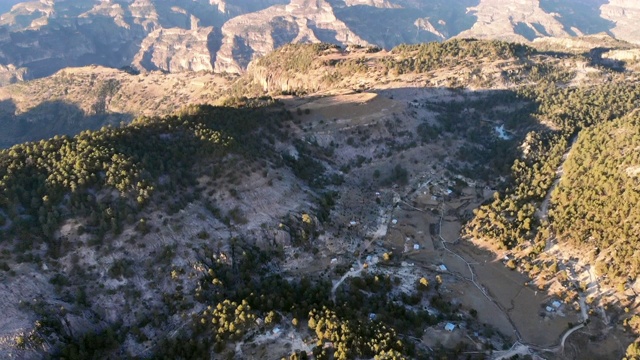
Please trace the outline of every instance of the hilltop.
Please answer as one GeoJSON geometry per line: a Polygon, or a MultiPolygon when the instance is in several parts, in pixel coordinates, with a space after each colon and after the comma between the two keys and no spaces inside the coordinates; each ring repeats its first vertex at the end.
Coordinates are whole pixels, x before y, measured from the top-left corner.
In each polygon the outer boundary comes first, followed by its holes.
{"type": "Polygon", "coordinates": [[[622,64],[631,70],[637,66],[633,53],[638,51],[637,47],[605,37],[584,37],[562,41],[536,41],[533,47],[513,44],[456,39],[440,45],[433,43],[425,45],[401,46],[388,51],[373,47],[352,46],[345,48],[327,44],[315,45],[288,45],[253,62],[242,76],[204,72],[165,73],[160,71],[138,72],[129,68],[119,70],[97,66],[64,69],[49,77],[10,85],[0,88],[0,121],[6,130],[0,137],[0,145],[6,147],[19,142],[41,139],[62,134],[72,135],[86,129],[97,129],[103,126],[128,122],[139,116],[158,116],[169,115],[185,106],[209,103],[217,105],[242,102],[241,98],[262,96],[265,92],[273,95],[319,93],[324,94],[399,87],[406,83],[425,86],[506,89],[517,85],[532,72],[537,73],[535,81],[547,75],[560,79],[575,73],[574,84],[590,81],[588,74],[596,70],[587,66],[591,63],[612,66],[622,64]],[[593,51],[604,44],[612,50],[593,51]],[[571,56],[560,57],[552,55],[563,51],[571,56]],[[532,61],[523,61],[522,56],[530,56],[532,61]],[[400,61],[411,56],[411,61],[400,61]]]}

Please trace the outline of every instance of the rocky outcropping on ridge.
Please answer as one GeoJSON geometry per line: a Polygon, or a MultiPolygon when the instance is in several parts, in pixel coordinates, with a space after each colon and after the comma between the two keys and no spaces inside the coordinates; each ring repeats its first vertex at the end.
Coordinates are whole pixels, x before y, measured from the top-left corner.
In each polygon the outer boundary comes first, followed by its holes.
{"type": "Polygon", "coordinates": [[[604,33],[621,40],[640,43],[640,33],[636,29],[640,14],[640,4],[631,0],[577,0],[555,1],[525,0],[462,0],[454,2],[446,0],[419,1],[415,0],[240,0],[232,2],[225,0],[132,0],[126,1],[98,0],[73,1],[65,0],[41,0],[18,3],[0,17],[0,85],[46,76],[68,66],[99,65],[113,67],[133,66],[141,70],[186,71],[201,70],[236,73],[244,72],[251,61],[288,42],[330,42],[345,46],[349,44],[376,45],[387,49],[402,43],[440,41],[455,37],[494,38],[524,42],[546,37],[565,37],[604,33]]]}

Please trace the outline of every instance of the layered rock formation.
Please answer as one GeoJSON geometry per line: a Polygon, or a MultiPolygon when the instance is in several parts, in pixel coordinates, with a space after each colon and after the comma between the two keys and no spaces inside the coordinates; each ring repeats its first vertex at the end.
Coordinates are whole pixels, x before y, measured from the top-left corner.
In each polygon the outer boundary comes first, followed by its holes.
{"type": "Polygon", "coordinates": [[[239,16],[229,21],[222,27],[223,41],[215,66],[216,71],[223,72],[241,72],[254,57],[264,55],[285,44],[292,42],[326,42],[333,43],[367,45],[368,43],[353,32],[341,21],[337,19],[330,4],[324,0],[293,0],[287,5],[280,5],[271,7],[259,12],[239,16]]]}
{"type": "Polygon", "coordinates": [[[538,1],[534,0],[524,1],[482,0],[479,5],[467,10],[477,16],[477,20],[471,29],[461,32],[458,37],[492,38],[513,41],[526,41],[541,37],[561,37],[570,35],[554,15],[543,11],[538,1]]]}
{"type": "Polygon", "coordinates": [[[610,30],[611,34],[617,38],[629,41],[635,43],[640,43],[640,33],[639,29],[640,11],[640,4],[638,1],[630,0],[610,0],[608,4],[606,4],[601,7],[602,13],[602,17],[611,21],[614,25],[612,29],[610,30]]]}
{"type": "Polygon", "coordinates": [[[619,39],[640,43],[640,33],[636,29],[640,14],[640,3],[630,0],[461,0],[453,2],[448,0],[421,1],[417,0],[241,0],[230,2],[226,0],[129,0],[125,1],[105,0],[45,0],[16,3],[12,0],[4,3],[4,10],[12,9],[0,17],[0,84],[47,76],[64,67],[95,64],[113,67],[133,66],[143,70],[183,71],[200,70],[239,73],[244,71],[250,61],[288,42],[330,42],[342,45],[355,44],[370,44],[388,48],[404,43],[440,41],[453,37],[495,38],[519,41],[528,41],[544,37],[562,37],[604,33],[619,39]]]}
{"type": "Polygon", "coordinates": [[[215,49],[219,48],[221,37],[212,26],[188,30],[177,28],[153,30],[141,44],[140,50],[133,59],[133,66],[140,70],[160,70],[168,72],[195,71],[213,71],[215,49]]]}

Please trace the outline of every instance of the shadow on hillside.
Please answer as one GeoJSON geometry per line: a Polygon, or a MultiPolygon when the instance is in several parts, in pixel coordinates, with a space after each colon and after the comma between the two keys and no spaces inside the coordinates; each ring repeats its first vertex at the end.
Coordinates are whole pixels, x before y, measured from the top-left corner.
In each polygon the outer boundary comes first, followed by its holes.
{"type": "Polygon", "coordinates": [[[81,109],[75,105],[59,101],[51,101],[42,103],[26,112],[16,115],[16,107],[12,100],[5,100],[0,103],[0,127],[2,131],[0,135],[0,148],[6,148],[19,143],[50,138],[56,135],[74,135],[84,130],[94,130],[106,125],[116,125],[122,122],[130,122],[133,118],[133,114],[111,113],[88,115],[81,109]]]}
{"type": "Polygon", "coordinates": [[[0,44],[0,50],[5,56],[2,64],[14,64],[20,67],[28,68],[28,78],[33,79],[49,76],[66,67],[75,67],[93,65],[98,65],[117,68],[130,65],[140,48],[147,31],[140,25],[134,22],[133,18],[129,18],[130,27],[126,28],[116,23],[116,19],[105,16],[95,16],[89,21],[73,21],[73,26],[65,26],[71,19],[92,8],[90,4],[63,2],[56,2],[53,6],[55,12],[69,18],[58,21],[51,21],[36,30],[31,29],[11,32],[11,41],[0,44]],[[24,46],[35,42],[41,46],[24,46]]]}
{"type": "Polygon", "coordinates": [[[287,106],[305,123],[305,118],[323,120],[312,127],[321,133],[335,124],[342,124],[347,131],[343,135],[356,139],[366,137],[362,132],[368,132],[367,126],[379,126],[386,129],[388,136],[375,140],[384,145],[379,148],[385,150],[370,156],[375,157],[398,153],[417,146],[432,144],[450,144],[451,148],[446,160],[449,170],[474,180],[493,181],[500,177],[509,177],[512,163],[523,154],[520,145],[531,130],[547,130],[547,126],[539,123],[532,115],[537,111],[538,104],[518,98],[515,92],[507,90],[469,90],[442,87],[438,88],[401,88],[371,91],[356,90],[355,94],[330,97],[305,97],[286,100],[287,106]],[[413,124],[407,127],[398,119],[406,114],[410,117],[413,124]],[[368,93],[375,93],[377,97],[364,96],[368,93]],[[350,118],[361,119],[350,123],[350,118]]]}
{"type": "MultiPolygon", "coordinates": [[[[129,5],[123,5],[123,14],[117,16],[107,13],[94,13],[78,21],[78,16],[89,13],[93,6],[90,2],[57,1],[53,4],[54,14],[48,23],[40,25],[36,30],[29,28],[23,31],[10,32],[11,41],[0,44],[0,51],[5,55],[2,61],[4,65],[11,64],[28,69],[28,78],[33,79],[49,76],[64,68],[97,65],[115,68],[130,66],[142,47],[143,40],[155,30],[154,20],[164,29],[178,28],[187,30],[192,28],[192,13],[197,15],[200,27],[213,26],[215,30],[206,45],[213,55],[219,50],[222,43],[222,35],[219,28],[239,10],[233,9],[232,13],[220,11],[217,6],[205,2],[170,0],[168,1],[154,1],[151,8],[142,10],[142,15],[132,13],[129,5]],[[175,11],[176,5],[187,11],[175,11]],[[157,10],[147,14],[153,7],[157,10]],[[30,46],[38,42],[39,46],[30,46]],[[138,16],[143,16],[142,22],[138,16]],[[125,27],[121,22],[127,23],[125,27]]],[[[252,11],[258,11],[272,5],[274,1],[240,5],[252,11]]],[[[9,5],[18,2],[15,0],[4,0],[12,3],[7,5],[0,5],[1,13],[9,10],[9,5]]],[[[7,18],[32,19],[22,16],[18,13],[8,13],[7,18]]],[[[147,70],[155,70],[156,66],[149,66],[149,61],[145,58],[147,70]]],[[[30,22],[21,25],[28,28],[30,22]]]]}
{"type": "Polygon", "coordinates": [[[574,36],[581,35],[572,29],[574,28],[586,35],[601,33],[613,34],[609,31],[615,27],[615,22],[602,18],[600,7],[609,3],[609,0],[593,0],[589,1],[579,0],[567,0],[563,1],[549,0],[540,0],[540,6],[545,12],[558,14],[556,17],[563,26],[565,31],[574,36]]]}
{"type": "Polygon", "coordinates": [[[601,47],[596,47],[583,55],[591,60],[589,65],[595,67],[600,66],[615,72],[624,72],[626,69],[624,61],[614,59],[604,58],[603,55],[613,49],[610,48],[601,47]]]}
{"type": "Polygon", "coordinates": [[[378,8],[366,5],[344,6],[335,6],[334,10],[337,18],[344,22],[349,28],[361,38],[373,44],[389,49],[403,43],[418,43],[444,40],[441,36],[426,29],[419,21],[427,21],[438,31],[448,38],[471,28],[476,19],[474,15],[467,14],[466,8],[479,5],[479,0],[466,0],[454,2],[430,1],[413,8],[378,8]]]}

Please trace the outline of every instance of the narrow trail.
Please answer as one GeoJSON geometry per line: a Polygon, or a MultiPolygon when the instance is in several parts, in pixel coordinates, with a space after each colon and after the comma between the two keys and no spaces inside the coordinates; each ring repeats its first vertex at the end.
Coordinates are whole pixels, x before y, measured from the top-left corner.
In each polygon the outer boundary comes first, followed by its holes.
{"type": "Polygon", "coordinates": [[[589,318],[586,310],[585,297],[581,296],[579,300],[581,308],[583,309],[582,314],[583,317],[582,322],[565,331],[561,337],[558,345],[547,347],[540,347],[533,344],[528,344],[518,340],[508,351],[495,352],[491,358],[493,360],[499,360],[508,359],[516,355],[530,355],[534,353],[531,351],[542,352],[563,353],[564,351],[566,341],[569,336],[575,332],[585,327],[589,318]]]}
{"type": "Polygon", "coordinates": [[[559,183],[562,177],[563,173],[563,168],[577,139],[577,135],[571,139],[567,149],[563,155],[560,163],[556,171],[556,176],[552,185],[548,190],[546,195],[543,201],[540,206],[540,208],[536,210],[536,217],[540,220],[547,220],[548,216],[549,209],[551,197],[553,192],[559,183]]]}
{"type": "Polygon", "coordinates": [[[358,260],[358,269],[351,270],[344,274],[333,286],[331,292],[332,300],[336,301],[335,300],[335,295],[338,288],[348,277],[356,276],[363,271],[364,267],[363,263],[362,265],[359,259],[358,260]]]}
{"type": "Polygon", "coordinates": [[[496,360],[500,360],[509,359],[516,355],[520,355],[524,356],[527,355],[531,355],[530,347],[526,345],[519,342],[517,342],[508,350],[497,355],[491,359],[496,360]]]}
{"type": "Polygon", "coordinates": [[[544,348],[518,341],[508,350],[495,352],[491,358],[493,360],[500,360],[509,359],[516,355],[532,355],[536,352],[540,352],[563,353],[566,340],[571,334],[585,327],[585,323],[580,323],[563,333],[561,340],[559,345],[544,348]]]}
{"type": "Polygon", "coordinates": [[[584,323],[582,323],[568,330],[563,336],[561,340],[560,347],[563,350],[565,346],[565,342],[568,337],[569,336],[574,332],[584,327],[585,326],[584,323]]]}

